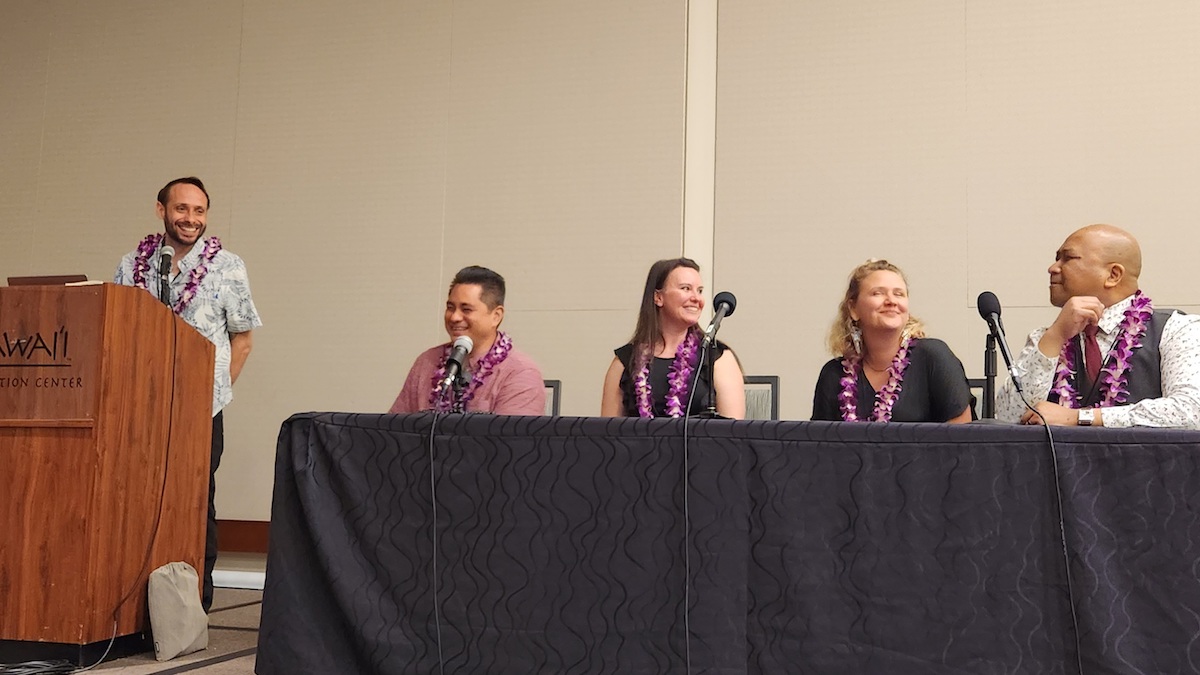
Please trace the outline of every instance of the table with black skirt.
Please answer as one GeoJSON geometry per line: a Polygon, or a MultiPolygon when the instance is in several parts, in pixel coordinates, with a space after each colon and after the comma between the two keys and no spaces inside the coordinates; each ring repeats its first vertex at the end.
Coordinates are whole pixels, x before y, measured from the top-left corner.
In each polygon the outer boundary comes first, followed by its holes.
{"type": "Polygon", "coordinates": [[[704,420],[684,422],[664,420],[447,415],[386,415],[309,413],[285,421],[279,438],[257,672],[261,675],[352,673],[1076,673],[1183,673],[1200,671],[1200,432],[1055,428],[1056,465],[1042,427],[704,420]]]}

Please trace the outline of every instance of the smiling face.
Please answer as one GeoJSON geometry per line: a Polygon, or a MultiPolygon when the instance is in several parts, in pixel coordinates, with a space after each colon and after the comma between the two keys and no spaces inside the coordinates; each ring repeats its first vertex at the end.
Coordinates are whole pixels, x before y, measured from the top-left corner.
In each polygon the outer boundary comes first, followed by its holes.
{"type": "Polygon", "coordinates": [[[851,318],[858,323],[863,331],[902,331],[909,321],[907,284],[900,275],[889,270],[876,270],[863,279],[860,285],[858,297],[851,300],[849,306],[851,318]]]}
{"type": "Polygon", "coordinates": [[[695,325],[699,320],[705,305],[702,282],[699,272],[687,267],[676,267],[668,275],[661,289],[655,291],[654,300],[658,310],[660,323],[687,326],[695,325]]]}
{"type": "Polygon", "coordinates": [[[490,347],[496,337],[504,312],[503,304],[490,309],[483,299],[483,288],[480,284],[460,283],[451,288],[447,299],[444,318],[446,330],[452,341],[462,335],[470,336],[474,345],[473,354],[480,354],[490,347]]]}
{"type": "Polygon", "coordinates": [[[208,206],[208,200],[203,191],[191,184],[180,183],[171,187],[165,207],[161,202],[157,203],[157,214],[163,220],[166,237],[166,243],[176,249],[176,255],[180,257],[193,246],[205,232],[208,206]]]}

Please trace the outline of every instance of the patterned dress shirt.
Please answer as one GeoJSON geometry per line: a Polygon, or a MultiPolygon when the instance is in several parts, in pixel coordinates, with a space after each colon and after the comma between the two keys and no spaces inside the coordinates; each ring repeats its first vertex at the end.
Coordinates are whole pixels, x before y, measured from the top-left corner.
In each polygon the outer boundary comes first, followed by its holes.
{"type": "MultiPolygon", "coordinates": [[[[249,331],[263,324],[252,300],[245,264],[240,257],[222,248],[208,266],[208,270],[193,300],[185,307],[181,317],[216,346],[212,416],[217,415],[232,399],[230,334],[249,331]]],[[[172,304],[178,299],[186,286],[190,273],[200,262],[208,238],[203,236],[179,262],[179,272],[170,281],[169,287],[172,304]]],[[[137,250],[122,257],[114,277],[115,284],[134,286],[133,268],[137,250]]],[[[160,278],[156,266],[152,264],[146,275],[148,290],[157,298],[160,278]]],[[[157,254],[151,259],[157,260],[157,254]]]]}
{"type": "MultiPolygon", "coordinates": [[[[1102,422],[1105,427],[1124,427],[1137,426],[1200,429],[1200,316],[1175,313],[1165,322],[1160,343],[1160,357],[1162,397],[1144,400],[1131,404],[1103,408],[1102,422]]],[[[1015,360],[1014,366],[1031,407],[1047,399],[1058,365],[1058,357],[1047,357],[1038,349],[1038,344],[1048,327],[1037,329],[1030,334],[1024,348],[1015,360]]],[[[1102,356],[1106,358],[1118,335],[1118,328],[1133,299],[1132,295],[1103,310],[1097,335],[1102,356]]],[[[1017,423],[1026,408],[1009,379],[1005,379],[997,394],[997,419],[1017,423]]]]}
{"type": "MultiPolygon", "coordinates": [[[[528,355],[514,347],[505,359],[494,367],[487,379],[481,383],[466,407],[467,411],[507,415],[545,415],[545,386],[540,369],[528,355]]],[[[429,400],[433,387],[433,376],[441,365],[444,354],[444,344],[426,350],[416,358],[397,397],[388,411],[393,414],[421,412],[432,409],[429,400]]],[[[478,369],[478,360],[471,360],[468,368],[472,373],[478,369]]]]}

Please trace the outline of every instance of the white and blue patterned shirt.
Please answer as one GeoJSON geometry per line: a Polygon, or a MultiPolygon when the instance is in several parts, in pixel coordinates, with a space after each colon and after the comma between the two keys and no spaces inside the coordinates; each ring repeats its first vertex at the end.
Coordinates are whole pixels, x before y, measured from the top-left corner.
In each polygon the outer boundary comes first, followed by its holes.
{"type": "MultiPolygon", "coordinates": [[[[1102,424],[1106,427],[1125,427],[1138,426],[1193,429],[1200,429],[1200,315],[1187,315],[1176,312],[1165,323],[1160,342],[1160,370],[1162,397],[1130,404],[1103,408],[1102,424]]],[[[1038,345],[1047,328],[1039,328],[1031,333],[1021,353],[1015,358],[1014,367],[1032,407],[1047,399],[1058,365],[1058,357],[1048,357],[1041,353],[1038,345]]],[[[1124,313],[1132,302],[1133,296],[1129,296],[1104,310],[1098,324],[1097,340],[1102,355],[1106,355],[1115,342],[1124,313]]],[[[996,418],[1017,423],[1026,408],[1010,379],[1006,377],[996,395],[996,418]]]]}
{"type": "MultiPolygon", "coordinates": [[[[261,326],[262,322],[252,300],[245,265],[240,257],[222,248],[208,266],[208,271],[201,283],[196,295],[180,316],[216,346],[212,415],[217,415],[232,399],[230,334],[242,333],[261,326]]],[[[208,238],[203,236],[179,262],[179,273],[169,282],[172,305],[184,291],[191,270],[198,266],[208,238]]],[[[125,286],[134,286],[134,262],[137,254],[136,250],[125,255],[115,273],[114,282],[125,286]]],[[[154,264],[146,274],[148,291],[157,297],[160,277],[154,264]]],[[[157,254],[151,259],[157,260],[157,254]]]]}

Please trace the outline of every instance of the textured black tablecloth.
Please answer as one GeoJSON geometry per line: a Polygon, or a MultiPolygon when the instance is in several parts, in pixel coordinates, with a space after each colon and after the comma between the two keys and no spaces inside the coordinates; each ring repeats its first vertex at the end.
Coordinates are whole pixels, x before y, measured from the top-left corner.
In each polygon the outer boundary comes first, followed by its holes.
{"type": "Polygon", "coordinates": [[[1054,465],[1043,429],[1005,426],[692,421],[687,442],[688,490],[684,490],[683,423],[673,420],[465,416],[440,417],[430,460],[431,415],[302,414],[285,422],[279,437],[266,585],[257,662],[259,675],[354,673],[1077,673],[1163,673],[1200,673],[1200,433],[1144,430],[1058,429],[1054,433],[1075,613],[1069,603],[1054,465]]]}

